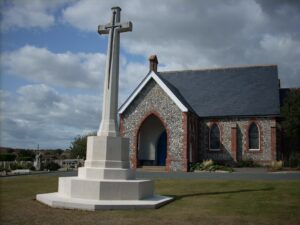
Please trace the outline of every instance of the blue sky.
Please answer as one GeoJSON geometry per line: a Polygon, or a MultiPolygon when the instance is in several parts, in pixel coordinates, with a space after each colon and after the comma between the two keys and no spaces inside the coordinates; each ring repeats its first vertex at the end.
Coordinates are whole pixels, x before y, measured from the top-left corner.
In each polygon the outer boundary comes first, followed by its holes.
{"type": "Polygon", "coordinates": [[[117,5],[121,7],[121,21],[133,21],[133,32],[121,34],[120,74],[120,88],[119,99],[120,105],[148,72],[148,57],[152,54],[157,54],[159,62],[158,71],[222,67],[261,64],[277,64],[282,87],[300,87],[300,6],[299,1],[260,0],[204,1],[181,0],[151,1],[131,0],[127,1],[89,0],[6,0],[0,2],[1,18],[1,59],[0,63],[1,81],[1,134],[0,145],[9,147],[32,148],[67,148],[74,137],[97,130],[100,122],[102,102],[102,88],[106,57],[107,37],[98,35],[96,31],[99,24],[107,24],[110,19],[110,8],[117,5]]]}

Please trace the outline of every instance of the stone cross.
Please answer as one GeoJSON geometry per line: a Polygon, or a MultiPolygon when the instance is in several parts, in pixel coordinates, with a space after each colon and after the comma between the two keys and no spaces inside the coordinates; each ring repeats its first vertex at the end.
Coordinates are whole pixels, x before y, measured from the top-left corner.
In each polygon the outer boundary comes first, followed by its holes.
{"type": "Polygon", "coordinates": [[[123,32],[132,31],[132,22],[120,23],[120,15],[121,7],[112,7],[112,17],[111,22],[106,25],[98,25],[98,33],[101,35],[105,34],[109,34],[107,53],[107,57],[105,75],[103,95],[102,120],[97,134],[99,136],[119,136],[117,121],[118,95],[119,68],[119,59],[120,37],[120,33],[123,32]]]}
{"type": "Polygon", "coordinates": [[[35,155],[35,157],[34,166],[36,170],[40,170],[41,168],[41,154],[39,153],[35,155]]]}

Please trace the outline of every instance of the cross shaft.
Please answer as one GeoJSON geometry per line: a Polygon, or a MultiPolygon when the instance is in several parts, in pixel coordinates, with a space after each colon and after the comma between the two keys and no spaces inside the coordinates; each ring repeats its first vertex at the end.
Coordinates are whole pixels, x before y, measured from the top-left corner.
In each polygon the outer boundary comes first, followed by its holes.
{"type": "Polygon", "coordinates": [[[117,121],[118,94],[119,67],[119,53],[120,37],[120,33],[125,32],[132,31],[132,22],[120,23],[120,14],[121,8],[117,7],[112,7],[112,15],[111,22],[105,25],[98,25],[98,33],[101,35],[107,34],[109,35],[106,66],[105,75],[103,96],[102,118],[98,132],[98,136],[119,136],[117,121]]]}

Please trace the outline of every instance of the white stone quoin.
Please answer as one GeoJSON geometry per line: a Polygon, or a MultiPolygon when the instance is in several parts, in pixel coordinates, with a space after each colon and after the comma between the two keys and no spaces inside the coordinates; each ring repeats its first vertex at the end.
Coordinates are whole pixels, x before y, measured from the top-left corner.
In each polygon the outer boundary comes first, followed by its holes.
{"type": "Polygon", "coordinates": [[[112,7],[112,18],[109,24],[98,27],[98,34],[109,34],[104,86],[102,118],[97,135],[88,137],[87,144],[87,152],[85,166],[78,169],[78,177],[59,177],[58,193],[38,194],[35,199],[52,207],[61,208],[90,210],[109,209],[155,208],[157,208],[171,201],[171,197],[154,195],[154,183],[150,180],[135,180],[135,170],[130,168],[129,157],[129,139],[120,137],[117,121],[118,93],[119,69],[119,56],[120,34],[122,32],[132,31],[132,22],[120,23],[120,14],[121,8],[117,7],[112,7]]]}

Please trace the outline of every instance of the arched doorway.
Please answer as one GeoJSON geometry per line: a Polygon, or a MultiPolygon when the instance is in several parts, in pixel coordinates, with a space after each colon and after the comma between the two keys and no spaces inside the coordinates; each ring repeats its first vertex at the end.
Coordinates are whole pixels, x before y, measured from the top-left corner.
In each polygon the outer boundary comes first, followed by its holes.
{"type": "Polygon", "coordinates": [[[137,158],[139,166],[166,166],[167,146],[167,135],[166,130],[159,118],[152,114],[146,118],[142,124],[139,130],[138,137],[138,146],[137,144],[138,153],[137,158]]]}

